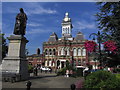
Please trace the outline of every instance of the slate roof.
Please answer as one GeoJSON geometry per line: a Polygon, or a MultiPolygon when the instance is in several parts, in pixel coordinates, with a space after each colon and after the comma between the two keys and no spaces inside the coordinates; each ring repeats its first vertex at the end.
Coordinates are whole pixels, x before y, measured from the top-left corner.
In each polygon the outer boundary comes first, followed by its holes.
{"type": "Polygon", "coordinates": [[[52,35],[51,34],[48,40],[48,42],[54,42],[58,40],[58,39],[57,35],[54,31],[52,35]]]}
{"type": "Polygon", "coordinates": [[[84,35],[80,32],[78,32],[75,38],[73,39],[77,41],[78,40],[84,40],[84,35]]]}

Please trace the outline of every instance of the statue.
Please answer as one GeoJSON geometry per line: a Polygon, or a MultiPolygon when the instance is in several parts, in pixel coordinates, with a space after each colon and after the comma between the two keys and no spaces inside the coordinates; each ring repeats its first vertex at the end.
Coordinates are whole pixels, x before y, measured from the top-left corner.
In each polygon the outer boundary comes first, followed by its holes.
{"type": "Polygon", "coordinates": [[[16,17],[16,21],[14,29],[14,32],[12,32],[16,35],[23,35],[21,36],[25,35],[26,28],[27,20],[27,15],[25,14],[23,9],[21,7],[20,9],[20,13],[18,13],[16,17]]]}
{"type": "Polygon", "coordinates": [[[37,55],[41,54],[40,53],[40,49],[38,47],[37,49],[37,55]]]}

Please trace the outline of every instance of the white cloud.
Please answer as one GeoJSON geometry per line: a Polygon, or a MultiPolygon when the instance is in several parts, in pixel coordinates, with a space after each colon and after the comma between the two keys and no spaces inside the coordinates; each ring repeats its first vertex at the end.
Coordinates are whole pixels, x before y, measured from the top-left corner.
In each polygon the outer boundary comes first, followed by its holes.
{"type": "Polygon", "coordinates": [[[46,30],[42,29],[33,29],[25,32],[27,33],[25,34],[41,34],[45,33],[52,32],[52,30],[48,30],[44,29],[46,30]]]}
{"type": "Polygon", "coordinates": [[[32,9],[28,9],[27,13],[30,15],[33,14],[56,14],[58,12],[55,10],[53,10],[49,8],[44,8],[42,5],[41,7],[38,3],[34,3],[28,6],[28,7],[32,9]],[[32,6],[31,7],[31,5],[32,5],[32,6]]]}
{"type": "Polygon", "coordinates": [[[38,7],[40,8],[36,8],[34,9],[29,11],[28,14],[53,14],[57,13],[57,11],[49,9],[46,9],[42,7],[38,7]]]}
{"type": "Polygon", "coordinates": [[[90,23],[86,21],[80,21],[82,22],[79,21],[77,22],[76,22],[74,27],[76,28],[74,29],[81,30],[87,29],[85,30],[90,29],[96,29],[96,27],[95,23],[92,22],[90,23]]]}
{"type": "Polygon", "coordinates": [[[42,26],[42,24],[31,22],[33,23],[28,23],[27,26],[31,27],[35,27],[42,26]]]}
{"type": "Polygon", "coordinates": [[[45,8],[47,7],[42,6],[42,4],[38,2],[30,2],[26,3],[21,4],[21,6],[19,7],[19,6],[15,8],[14,5],[12,8],[12,6],[4,8],[6,9],[4,13],[18,13],[18,8],[21,8],[22,6],[25,10],[25,12],[27,15],[38,14],[56,14],[57,12],[57,11],[50,8],[45,8]]]}

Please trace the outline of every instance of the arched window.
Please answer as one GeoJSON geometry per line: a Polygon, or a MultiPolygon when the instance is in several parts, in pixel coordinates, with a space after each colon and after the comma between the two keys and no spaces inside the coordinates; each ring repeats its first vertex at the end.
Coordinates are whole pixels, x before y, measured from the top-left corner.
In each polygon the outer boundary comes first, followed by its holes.
{"type": "Polygon", "coordinates": [[[69,26],[68,28],[68,35],[70,33],[69,26]]]}
{"type": "Polygon", "coordinates": [[[64,55],[64,48],[62,48],[61,53],[61,55],[64,55]]]}
{"type": "Polygon", "coordinates": [[[67,33],[67,27],[66,29],[66,35],[67,33]]]}
{"type": "Polygon", "coordinates": [[[63,33],[65,33],[65,28],[63,28],[63,33]]]}
{"type": "Polygon", "coordinates": [[[78,48],[78,56],[81,56],[81,50],[82,49],[78,48]]]}
{"type": "Polygon", "coordinates": [[[79,59],[78,61],[78,66],[80,66],[81,65],[81,61],[79,59]]]}
{"type": "Polygon", "coordinates": [[[61,49],[58,49],[58,55],[61,55],[61,49]]]}
{"type": "Polygon", "coordinates": [[[48,55],[48,50],[46,48],[45,53],[45,55],[48,55]]]}
{"type": "Polygon", "coordinates": [[[68,48],[67,50],[67,54],[68,56],[70,52],[68,48]]]}
{"type": "Polygon", "coordinates": [[[45,66],[47,66],[48,62],[47,64],[47,59],[45,62],[45,66]]]}
{"type": "Polygon", "coordinates": [[[53,50],[53,54],[54,56],[56,52],[54,48],[53,50]]]}
{"type": "Polygon", "coordinates": [[[76,66],[76,60],[74,60],[74,66],[76,66]]]}
{"type": "Polygon", "coordinates": [[[52,62],[50,59],[49,64],[50,67],[52,63],[52,62]]]}
{"type": "Polygon", "coordinates": [[[52,51],[53,50],[49,49],[49,55],[52,55],[52,51]]]}
{"type": "Polygon", "coordinates": [[[76,56],[77,55],[77,51],[75,47],[73,50],[73,56],[76,56]]]}
{"type": "Polygon", "coordinates": [[[86,56],[86,49],[83,49],[82,51],[82,55],[85,56],[86,56]]]}

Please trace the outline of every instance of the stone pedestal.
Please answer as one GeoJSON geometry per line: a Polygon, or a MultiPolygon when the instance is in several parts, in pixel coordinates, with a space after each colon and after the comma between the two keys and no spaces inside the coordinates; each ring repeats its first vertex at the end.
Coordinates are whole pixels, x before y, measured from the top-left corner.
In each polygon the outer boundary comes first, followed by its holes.
{"type": "Polygon", "coordinates": [[[5,57],[2,63],[2,72],[11,73],[13,73],[20,74],[21,78],[21,80],[25,80],[28,79],[29,75],[28,70],[28,61],[26,59],[25,50],[26,44],[28,41],[24,36],[18,35],[10,35],[12,36],[8,37],[9,42],[8,53],[7,57],[5,57]]]}

